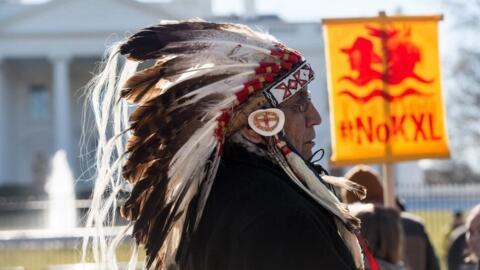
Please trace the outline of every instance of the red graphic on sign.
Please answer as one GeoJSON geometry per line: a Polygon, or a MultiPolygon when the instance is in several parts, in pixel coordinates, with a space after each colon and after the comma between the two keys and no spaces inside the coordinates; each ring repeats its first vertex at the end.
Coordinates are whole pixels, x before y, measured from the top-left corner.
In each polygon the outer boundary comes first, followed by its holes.
{"type": "MultiPolygon", "coordinates": [[[[368,37],[358,37],[349,48],[342,48],[341,52],[347,55],[351,70],[355,72],[356,76],[345,75],[339,79],[350,82],[356,86],[363,87],[372,81],[379,80],[388,85],[396,85],[401,84],[406,78],[411,78],[421,83],[428,84],[432,83],[434,79],[426,79],[415,72],[415,67],[421,60],[421,54],[419,48],[410,39],[410,29],[403,31],[396,29],[379,29],[369,26],[365,26],[368,30],[368,37]],[[384,52],[380,53],[376,52],[372,40],[375,38],[380,38],[385,47],[384,52]],[[386,61],[383,62],[382,54],[386,61]]],[[[401,100],[408,96],[426,96],[431,94],[426,94],[416,89],[410,88],[404,90],[400,95],[393,96],[379,89],[374,89],[365,96],[360,96],[349,90],[343,90],[339,94],[348,96],[360,103],[366,103],[375,97],[381,97],[390,102],[401,100]]]]}
{"type": "Polygon", "coordinates": [[[364,96],[360,96],[348,90],[344,90],[340,92],[340,95],[346,95],[350,97],[359,103],[367,103],[372,99],[376,97],[380,97],[384,98],[387,102],[392,102],[403,99],[407,96],[429,96],[433,94],[429,94],[423,93],[413,88],[408,88],[398,95],[392,95],[380,89],[375,89],[368,94],[364,96]]]}
{"type": "Polygon", "coordinates": [[[339,123],[339,132],[342,139],[356,142],[359,145],[366,143],[380,142],[385,143],[391,140],[402,139],[406,141],[411,141],[415,142],[424,141],[435,141],[442,140],[442,136],[435,126],[435,115],[430,112],[426,113],[421,113],[417,114],[411,113],[397,115],[393,114],[386,120],[379,120],[372,116],[359,115],[353,119],[344,120],[339,123]],[[413,125],[413,129],[405,128],[408,124],[413,125]]]}

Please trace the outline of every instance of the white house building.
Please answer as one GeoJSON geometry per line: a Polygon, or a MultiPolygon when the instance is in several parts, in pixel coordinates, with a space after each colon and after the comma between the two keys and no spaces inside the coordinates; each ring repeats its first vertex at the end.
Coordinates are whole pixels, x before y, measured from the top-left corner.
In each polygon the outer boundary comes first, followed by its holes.
{"type": "MultiPolygon", "coordinates": [[[[138,2],[133,0],[53,0],[40,4],[23,4],[18,1],[0,1],[0,186],[11,183],[28,185],[38,181],[35,176],[48,158],[58,150],[63,149],[68,153],[70,165],[78,178],[83,179],[88,178],[88,168],[91,164],[92,150],[95,144],[94,139],[90,140],[91,125],[84,125],[83,110],[85,98],[82,93],[82,88],[91,78],[96,65],[101,58],[107,45],[122,39],[130,33],[145,26],[157,23],[160,20],[174,20],[198,17],[209,19],[213,18],[210,0],[174,0],[163,3],[138,2]],[[85,140],[81,141],[82,127],[86,127],[87,135],[85,140]]],[[[321,25],[319,21],[310,23],[287,23],[273,16],[265,16],[242,20],[252,26],[256,25],[272,34],[292,47],[301,50],[309,60],[316,71],[316,79],[311,86],[314,100],[322,116],[323,123],[317,129],[317,145],[328,149],[330,145],[328,106],[321,25]]],[[[252,6],[252,1],[247,1],[248,5],[252,6]]],[[[219,17],[214,20],[227,20],[219,17]]]]}

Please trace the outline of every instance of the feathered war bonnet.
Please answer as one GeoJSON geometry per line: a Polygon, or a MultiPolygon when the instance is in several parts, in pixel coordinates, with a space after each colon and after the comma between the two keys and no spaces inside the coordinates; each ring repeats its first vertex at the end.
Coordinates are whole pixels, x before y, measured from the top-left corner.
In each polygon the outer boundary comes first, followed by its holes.
{"type": "MultiPolygon", "coordinates": [[[[133,236],[138,244],[144,245],[146,252],[146,266],[158,269],[177,269],[180,261],[184,260],[191,236],[199,222],[218,168],[226,139],[247,124],[247,117],[261,108],[273,108],[305,87],[314,78],[313,70],[300,53],[276,41],[272,36],[254,31],[243,25],[197,21],[163,23],[143,29],[118,46],[116,52],[127,57],[126,66],[154,62],[150,67],[122,76],[118,85],[121,102],[127,102],[135,109],[129,114],[128,131],[116,130],[123,135],[128,134],[128,142],[124,153],[120,154],[123,178],[132,184],[131,192],[121,211],[122,215],[131,221],[133,236]]],[[[358,268],[363,268],[363,260],[357,240],[352,232],[358,228],[358,220],[349,214],[347,209],[327,187],[325,181],[363,193],[362,188],[357,185],[331,177],[322,179],[290,145],[284,136],[276,131],[267,138],[270,143],[269,152],[294,182],[321,205],[334,215],[339,232],[352,253],[358,268]]],[[[278,109],[267,112],[277,114],[278,109]]]]}

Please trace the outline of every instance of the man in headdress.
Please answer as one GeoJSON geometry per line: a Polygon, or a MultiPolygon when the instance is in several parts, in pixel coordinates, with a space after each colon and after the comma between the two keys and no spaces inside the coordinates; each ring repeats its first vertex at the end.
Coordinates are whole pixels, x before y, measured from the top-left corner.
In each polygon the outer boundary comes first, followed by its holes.
{"type": "Polygon", "coordinates": [[[332,191],[331,184],[341,186],[362,195],[364,191],[359,185],[319,173],[308,160],[312,154],[315,136],[314,126],[321,123],[321,118],[311,101],[307,87],[314,77],[314,72],[304,57],[268,35],[256,32],[243,25],[188,21],[164,23],[141,30],[113,49],[104,70],[92,84],[91,89],[100,135],[98,176],[92,204],[101,211],[93,211],[87,223],[91,226],[104,222],[97,215],[112,207],[116,194],[123,189],[123,178],[130,183],[129,197],[122,207],[122,215],[129,220],[136,243],[146,247],[146,268],[165,269],[245,270],[263,269],[363,269],[363,257],[355,234],[359,224],[332,191]],[[127,57],[122,74],[116,74],[117,60],[122,55],[127,57]],[[110,182],[112,193],[104,206],[100,203],[110,182]],[[110,109],[113,113],[113,131],[106,131],[110,109]],[[126,123],[120,116],[130,114],[127,102],[135,107],[126,123]],[[137,64],[150,62],[151,67],[136,71],[137,64]],[[129,141],[124,151],[124,141],[129,141]]]}

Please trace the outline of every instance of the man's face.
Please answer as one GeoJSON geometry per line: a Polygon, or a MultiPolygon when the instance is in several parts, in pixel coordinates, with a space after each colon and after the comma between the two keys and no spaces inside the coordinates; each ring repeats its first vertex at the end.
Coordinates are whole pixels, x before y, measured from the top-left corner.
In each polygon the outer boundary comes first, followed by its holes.
{"type": "Polygon", "coordinates": [[[315,133],[314,126],[321,124],[321,117],[319,113],[311,102],[308,90],[306,88],[280,105],[279,108],[285,113],[285,121],[284,130],[289,140],[300,154],[306,159],[310,158],[312,154],[312,149],[314,145],[315,133]]]}

